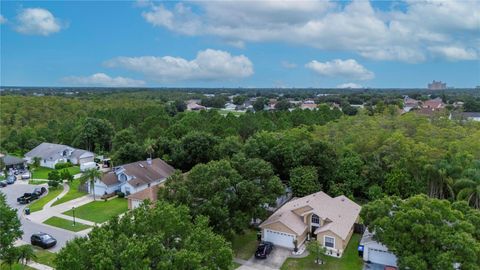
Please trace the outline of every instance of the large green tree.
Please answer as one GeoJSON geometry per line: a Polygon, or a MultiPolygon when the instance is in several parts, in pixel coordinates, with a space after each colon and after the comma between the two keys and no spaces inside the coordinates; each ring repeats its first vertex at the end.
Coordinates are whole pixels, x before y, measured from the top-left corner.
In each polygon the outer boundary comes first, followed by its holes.
{"type": "Polygon", "coordinates": [[[17,216],[17,210],[13,209],[7,204],[5,195],[0,192],[0,260],[6,261],[10,261],[16,254],[14,246],[15,241],[22,236],[22,232],[20,228],[21,224],[17,216]]]}
{"type": "Polygon", "coordinates": [[[166,188],[160,191],[161,196],[169,201],[188,206],[194,216],[203,215],[209,217],[211,226],[216,231],[230,238],[235,232],[240,232],[248,226],[252,218],[264,218],[266,214],[265,205],[272,204],[277,196],[283,193],[284,189],[279,180],[274,174],[269,164],[260,160],[248,160],[238,156],[232,165],[228,160],[212,161],[206,164],[197,165],[187,174],[183,175],[178,173],[168,179],[166,184],[166,188]]]}
{"type": "Polygon", "coordinates": [[[108,152],[111,148],[111,142],[114,135],[114,130],[112,124],[108,121],[104,119],[100,119],[88,117],[81,123],[77,129],[77,135],[75,139],[74,144],[79,147],[93,152],[106,150],[108,152]]]}
{"type": "Polygon", "coordinates": [[[302,166],[292,169],[290,172],[290,186],[292,190],[294,196],[301,197],[317,192],[321,190],[321,186],[318,181],[318,176],[317,169],[312,166],[302,166]]]}
{"type": "Polygon", "coordinates": [[[468,206],[466,202],[456,202],[452,204],[448,201],[430,198],[425,195],[417,195],[405,200],[396,197],[387,197],[369,203],[362,208],[361,216],[369,230],[376,233],[378,240],[387,246],[397,256],[400,269],[437,270],[455,269],[454,266],[459,265],[461,269],[480,269],[480,212],[468,206]]]}
{"type": "Polygon", "coordinates": [[[186,206],[176,206],[160,201],[152,208],[148,204],[125,214],[122,218],[114,218],[104,225],[94,228],[88,237],[78,238],[68,242],[66,246],[61,250],[56,258],[56,268],[60,270],[75,269],[173,269],[183,270],[198,269],[202,270],[215,269],[230,269],[232,265],[233,254],[230,244],[222,237],[213,233],[208,224],[208,219],[202,216],[192,219],[186,206]]]}

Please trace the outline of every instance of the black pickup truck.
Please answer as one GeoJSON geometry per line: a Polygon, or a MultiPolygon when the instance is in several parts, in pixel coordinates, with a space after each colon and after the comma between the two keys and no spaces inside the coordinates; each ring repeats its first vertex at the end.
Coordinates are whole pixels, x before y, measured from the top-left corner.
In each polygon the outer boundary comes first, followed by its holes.
{"type": "Polygon", "coordinates": [[[44,187],[38,187],[37,189],[36,187],[32,193],[24,193],[24,195],[18,198],[17,197],[17,202],[21,204],[26,204],[36,199],[37,199],[46,192],[46,188],[44,187]]]}

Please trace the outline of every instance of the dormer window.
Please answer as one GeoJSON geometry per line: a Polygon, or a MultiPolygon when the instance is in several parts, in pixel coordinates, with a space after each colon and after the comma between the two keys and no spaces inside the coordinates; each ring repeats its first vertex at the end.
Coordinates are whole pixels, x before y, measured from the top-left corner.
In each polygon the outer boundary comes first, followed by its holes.
{"type": "Polygon", "coordinates": [[[125,174],[121,174],[120,173],[119,178],[121,182],[126,182],[127,180],[127,176],[125,174]]]}
{"type": "Polygon", "coordinates": [[[314,214],[312,214],[311,221],[312,224],[320,224],[320,219],[318,215],[314,214]]]}

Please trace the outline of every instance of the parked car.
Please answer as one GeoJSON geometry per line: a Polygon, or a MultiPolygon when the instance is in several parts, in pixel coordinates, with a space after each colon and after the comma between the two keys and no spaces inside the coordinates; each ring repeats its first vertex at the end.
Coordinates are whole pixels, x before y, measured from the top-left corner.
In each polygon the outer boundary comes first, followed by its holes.
{"type": "Polygon", "coordinates": [[[36,234],[33,234],[31,237],[31,245],[33,245],[41,247],[45,249],[47,249],[52,247],[56,245],[57,241],[57,240],[50,235],[45,233],[40,232],[36,234]]]}
{"type": "Polygon", "coordinates": [[[8,185],[6,180],[1,180],[0,183],[0,187],[6,187],[8,185]]]}
{"type": "Polygon", "coordinates": [[[255,258],[260,259],[266,259],[273,249],[273,243],[264,241],[265,242],[261,242],[257,248],[257,249],[255,253],[255,258]]]}
{"type": "Polygon", "coordinates": [[[27,172],[23,172],[21,176],[22,181],[23,180],[27,180],[30,179],[31,175],[29,171],[25,171],[27,172]]]}
{"type": "Polygon", "coordinates": [[[16,180],[16,176],[12,175],[9,175],[6,180],[7,184],[14,184],[14,183],[16,180]]]}
{"type": "Polygon", "coordinates": [[[46,188],[44,187],[38,187],[34,189],[32,193],[24,193],[24,195],[18,198],[17,197],[17,202],[21,204],[26,204],[32,201],[37,199],[46,192],[46,188]]]}

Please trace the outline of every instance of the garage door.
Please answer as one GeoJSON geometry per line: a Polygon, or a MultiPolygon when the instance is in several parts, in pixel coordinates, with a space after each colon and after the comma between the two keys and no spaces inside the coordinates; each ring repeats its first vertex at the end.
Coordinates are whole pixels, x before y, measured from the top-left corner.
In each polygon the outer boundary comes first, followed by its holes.
{"type": "Polygon", "coordinates": [[[397,259],[395,255],[389,252],[384,251],[376,249],[372,249],[370,248],[368,252],[369,260],[370,261],[374,263],[391,266],[396,266],[396,261],[397,259]]]}
{"type": "Polygon", "coordinates": [[[272,242],[275,246],[276,245],[293,249],[294,247],[293,240],[294,242],[294,236],[290,234],[288,234],[281,232],[265,229],[264,232],[264,241],[272,242]]]}

